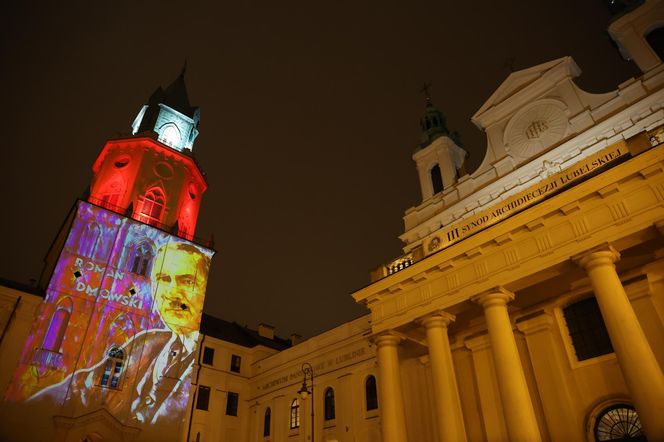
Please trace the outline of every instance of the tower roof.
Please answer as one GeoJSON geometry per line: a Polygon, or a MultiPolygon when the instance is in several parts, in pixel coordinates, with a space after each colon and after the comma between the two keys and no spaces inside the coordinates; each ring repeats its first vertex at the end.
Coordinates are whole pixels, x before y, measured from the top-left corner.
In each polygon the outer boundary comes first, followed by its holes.
{"type": "Polygon", "coordinates": [[[180,74],[163,92],[163,96],[161,103],[165,104],[170,107],[188,116],[192,117],[197,108],[194,107],[190,104],[184,77],[186,69],[186,63],[180,74]]]}
{"type": "Polygon", "coordinates": [[[442,112],[434,106],[429,95],[430,84],[425,84],[421,91],[425,94],[426,100],[424,117],[420,120],[421,132],[421,140],[420,147],[422,148],[428,145],[437,138],[449,134],[446,124],[446,119],[442,112]]]}
{"type": "Polygon", "coordinates": [[[191,152],[194,141],[199,132],[200,110],[190,104],[185,81],[186,63],[177,78],[164,89],[160,85],[152,94],[145,105],[141,108],[132,125],[132,135],[150,131],[156,134],[159,141],[176,150],[181,151],[187,150],[191,152]]]}

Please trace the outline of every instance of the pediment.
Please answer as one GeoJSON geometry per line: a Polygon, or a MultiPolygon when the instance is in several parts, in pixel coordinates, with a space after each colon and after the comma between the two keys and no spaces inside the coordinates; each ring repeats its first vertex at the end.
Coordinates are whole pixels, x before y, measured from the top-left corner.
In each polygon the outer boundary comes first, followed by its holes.
{"type": "MultiPolygon", "coordinates": [[[[563,70],[568,75],[575,77],[580,74],[580,70],[572,58],[567,56],[518,71],[512,72],[474,115],[472,118],[476,125],[482,119],[482,115],[489,110],[500,105],[521,91],[536,83],[542,78],[546,76],[553,71],[563,70]]],[[[482,123],[478,125],[484,126],[482,123]]]]}

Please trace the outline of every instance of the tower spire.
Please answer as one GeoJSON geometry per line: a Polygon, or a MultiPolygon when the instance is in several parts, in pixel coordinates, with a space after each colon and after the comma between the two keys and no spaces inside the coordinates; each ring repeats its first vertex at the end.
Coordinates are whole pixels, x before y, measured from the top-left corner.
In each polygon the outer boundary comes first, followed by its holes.
{"type": "Polygon", "coordinates": [[[432,103],[430,96],[430,89],[433,84],[425,82],[420,90],[425,96],[426,101],[425,106],[425,116],[420,120],[421,132],[422,130],[420,147],[424,147],[428,145],[440,136],[449,135],[449,132],[446,126],[446,121],[445,117],[432,103]]]}

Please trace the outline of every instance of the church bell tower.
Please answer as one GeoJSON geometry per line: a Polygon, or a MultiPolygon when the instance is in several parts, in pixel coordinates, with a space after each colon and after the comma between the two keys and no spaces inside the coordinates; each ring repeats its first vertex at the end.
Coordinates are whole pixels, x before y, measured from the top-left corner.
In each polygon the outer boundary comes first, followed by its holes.
{"type": "Polygon", "coordinates": [[[165,89],[158,87],[141,109],[128,135],[107,141],[93,165],[93,175],[88,199],[76,202],[47,256],[45,269],[40,282],[46,291],[5,397],[11,406],[0,420],[10,440],[53,440],[64,442],[87,440],[176,441],[181,439],[210,264],[214,251],[194,240],[201,199],[208,185],[193,153],[200,117],[199,109],[190,105],[184,79],[185,70],[165,89]]]}

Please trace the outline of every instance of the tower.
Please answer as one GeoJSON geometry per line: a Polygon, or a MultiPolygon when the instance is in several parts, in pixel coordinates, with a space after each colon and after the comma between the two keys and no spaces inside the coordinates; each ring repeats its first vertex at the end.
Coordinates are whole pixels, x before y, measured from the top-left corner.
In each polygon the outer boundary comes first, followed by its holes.
{"type": "Polygon", "coordinates": [[[189,390],[210,262],[214,252],[193,240],[202,195],[207,189],[205,178],[193,155],[193,144],[198,132],[199,110],[189,104],[183,71],[167,89],[158,88],[141,110],[132,127],[131,135],[107,141],[94,164],[89,198],[76,202],[47,256],[41,283],[47,290],[4,399],[13,405],[2,420],[7,433],[0,436],[13,440],[54,440],[61,441],[106,440],[160,441],[179,440],[189,397],[189,390]]]}
{"type": "Polygon", "coordinates": [[[455,184],[461,174],[465,174],[464,163],[467,152],[457,145],[447,129],[445,117],[432,103],[428,93],[429,84],[422,88],[426,95],[425,113],[420,122],[421,130],[421,142],[419,147],[412,157],[416,164],[419,177],[423,202],[455,184]]]}

